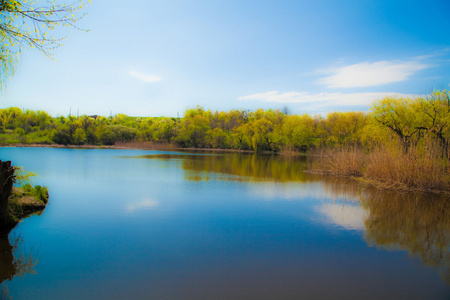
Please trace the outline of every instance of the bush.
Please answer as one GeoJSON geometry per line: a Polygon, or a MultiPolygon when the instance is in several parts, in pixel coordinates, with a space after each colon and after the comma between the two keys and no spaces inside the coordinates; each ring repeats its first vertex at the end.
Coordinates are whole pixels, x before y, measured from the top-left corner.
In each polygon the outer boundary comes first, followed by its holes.
{"type": "Polygon", "coordinates": [[[52,137],[52,141],[58,144],[67,145],[69,145],[71,141],[70,134],[68,129],[64,127],[60,127],[62,128],[58,128],[52,137]]]}
{"type": "Polygon", "coordinates": [[[18,135],[22,136],[26,134],[25,130],[23,128],[17,127],[19,128],[14,129],[14,133],[18,135]]]}
{"type": "Polygon", "coordinates": [[[136,129],[120,125],[109,125],[104,128],[100,131],[99,138],[100,142],[104,145],[114,145],[116,141],[124,142],[134,140],[136,136],[136,129]]]}
{"type": "Polygon", "coordinates": [[[43,187],[39,185],[34,186],[34,187],[29,183],[28,183],[24,185],[23,184],[22,189],[26,195],[33,196],[37,198],[39,200],[46,204],[48,203],[49,194],[48,193],[48,189],[47,187],[43,187]]]}

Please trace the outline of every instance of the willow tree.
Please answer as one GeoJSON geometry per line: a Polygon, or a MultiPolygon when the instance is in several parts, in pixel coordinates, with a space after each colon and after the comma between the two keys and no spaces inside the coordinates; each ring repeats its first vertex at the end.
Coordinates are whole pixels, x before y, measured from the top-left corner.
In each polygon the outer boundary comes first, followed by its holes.
{"type": "Polygon", "coordinates": [[[76,25],[77,21],[84,17],[80,12],[85,3],[78,1],[73,4],[61,4],[54,0],[0,0],[0,88],[4,88],[6,78],[14,73],[14,66],[17,59],[23,48],[33,48],[43,53],[45,56],[52,57],[54,49],[62,45],[62,41],[68,36],[56,36],[51,34],[54,29],[60,26],[66,26],[79,29],[76,25]]]}
{"type": "MultiPolygon", "coordinates": [[[[81,0],[70,5],[57,3],[56,0],[0,0],[0,91],[4,90],[5,84],[5,80],[14,73],[14,66],[17,59],[23,48],[34,48],[41,52],[46,56],[51,57],[54,49],[62,45],[62,42],[66,36],[55,36],[50,33],[59,26],[65,26],[80,29],[74,24],[85,15],[80,13],[84,4],[81,0]]],[[[14,173],[14,169],[9,162],[0,162],[0,225],[3,227],[11,222],[8,210],[8,204],[14,173]]]]}
{"type": "Polygon", "coordinates": [[[448,151],[450,140],[450,91],[444,90],[437,90],[424,98],[417,99],[416,108],[420,124],[420,128],[432,133],[438,140],[442,148],[442,155],[448,158],[449,151],[448,151]]]}
{"type": "Polygon", "coordinates": [[[408,98],[397,98],[388,97],[375,102],[371,108],[372,115],[377,122],[387,127],[398,136],[402,144],[404,153],[407,153],[412,139],[418,135],[420,129],[418,125],[417,115],[415,113],[414,107],[416,100],[408,98]]]}

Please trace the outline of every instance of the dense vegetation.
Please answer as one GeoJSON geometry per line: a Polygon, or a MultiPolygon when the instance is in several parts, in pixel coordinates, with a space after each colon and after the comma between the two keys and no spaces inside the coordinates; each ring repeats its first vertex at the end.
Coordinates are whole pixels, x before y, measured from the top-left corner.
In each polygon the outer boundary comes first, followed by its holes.
{"type": "Polygon", "coordinates": [[[105,145],[113,145],[118,142],[145,141],[173,144],[182,148],[213,148],[261,151],[304,151],[326,147],[358,146],[362,149],[371,150],[379,146],[398,142],[406,154],[410,148],[432,141],[438,144],[442,152],[448,155],[450,113],[449,108],[449,93],[445,90],[436,92],[425,98],[412,99],[406,98],[386,98],[374,103],[369,113],[355,112],[339,112],[331,113],[326,117],[305,115],[288,115],[276,110],[257,110],[252,112],[243,110],[232,110],[228,112],[214,112],[198,107],[187,110],[183,118],[151,117],[132,117],[120,114],[113,117],[87,116],[52,117],[44,111],[22,110],[18,108],[0,109],[0,143],[4,145],[17,144],[105,145]]]}
{"type": "Polygon", "coordinates": [[[321,172],[351,176],[360,176],[382,187],[413,190],[450,192],[450,165],[449,161],[450,115],[450,101],[449,93],[445,90],[435,92],[424,98],[412,99],[404,98],[400,99],[386,98],[373,104],[369,116],[369,121],[364,130],[370,134],[370,138],[360,144],[346,145],[339,147],[320,149],[312,168],[321,172]]]}
{"type": "Polygon", "coordinates": [[[112,117],[94,116],[84,116],[53,117],[45,112],[8,108],[0,110],[0,145],[21,144],[102,145],[129,144],[135,146],[145,143],[163,147],[233,149],[260,152],[310,152],[319,158],[312,165],[312,169],[320,172],[352,176],[360,176],[397,188],[450,191],[449,139],[450,135],[450,93],[442,89],[422,98],[385,98],[374,103],[369,113],[357,112],[337,112],[328,114],[326,118],[320,116],[300,115],[290,115],[277,110],[232,110],[228,112],[212,112],[199,107],[188,109],[182,118],[152,117],[132,117],[121,114],[112,117]]]}
{"type": "Polygon", "coordinates": [[[302,150],[307,150],[317,145],[331,143],[340,143],[346,141],[357,141],[360,127],[367,121],[368,117],[362,113],[335,113],[324,119],[319,117],[288,115],[272,110],[258,110],[254,112],[239,110],[233,110],[229,112],[215,112],[207,111],[200,107],[196,107],[185,112],[185,117],[180,119],[161,117],[131,117],[120,114],[108,118],[100,116],[60,117],[54,118],[42,111],[22,110],[18,108],[9,108],[0,110],[0,141],[3,145],[14,144],[35,144],[88,145],[113,145],[118,142],[145,141],[173,144],[183,148],[211,148],[234,149],[261,151],[278,151],[283,149],[302,150]],[[335,142],[333,132],[355,120],[358,124],[351,127],[352,132],[339,133],[335,142]]]}

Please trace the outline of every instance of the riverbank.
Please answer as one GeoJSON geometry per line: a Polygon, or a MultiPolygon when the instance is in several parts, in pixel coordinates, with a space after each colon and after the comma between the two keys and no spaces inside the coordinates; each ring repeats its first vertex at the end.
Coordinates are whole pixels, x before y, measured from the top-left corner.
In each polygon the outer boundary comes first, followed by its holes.
{"type": "MultiPolygon", "coordinates": [[[[426,192],[450,194],[450,165],[445,160],[439,159],[439,149],[429,147],[427,153],[413,148],[407,154],[403,154],[398,148],[380,149],[367,153],[356,147],[344,149],[340,148],[320,149],[309,153],[289,151],[276,153],[279,155],[288,156],[306,155],[309,159],[307,172],[317,174],[348,177],[373,186],[379,189],[426,192]]],[[[149,142],[119,142],[111,146],[40,144],[18,144],[10,145],[6,147],[35,147],[81,149],[131,149],[148,150],[215,153],[239,153],[252,154],[256,151],[248,150],[205,148],[181,148],[174,144],[149,142]]],[[[264,152],[264,154],[275,154],[275,152],[264,152]]]]}
{"type": "Polygon", "coordinates": [[[444,157],[437,147],[430,145],[425,149],[418,147],[410,147],[409,152],[403,152],[399,148],[386,146],[380,147],[369,152],[365,152],[361,149],[357,147],[334,149],[322,149],[312,155],[309,164],[309,169],[311,173],[349,177],[354,178],[363,183],[372,185],[380,189],[425,192],[450,194],[450,165],[448,159],[444,157]]]}
{"type": "Polygon", "coordinates": [[[24,219],[34,214],[41,214],[45,209],[48,203],[49,196],[47,188],[38,186],[34,187],[30,187],[32,186],[23,188],[13,187],[10,195],[8,199],[8,204],[6,210],[7,216],[7,220],[4,221],[0,227],[0,232],[8,234],[15,227],[24,219]]]}
{"type": "Polygon", "coordinates": [[[47,188],[39,186],[34,187],[29,184],[20,188],[18,187],[13,187],[11,194],[9,198],[9,209],[11,218],[14,223],[19,223],[21,219],[25,218],[35,213],[42,212],[46,207],[48,203],[49,195],[47,188]]]}
{"type": "MultiPolygon", "coordinates": [[[[144,142],[119,142],[114,145],[71,145],[49,144],[24,144],[20,143],[7,145],[1,145],[0,147],[6,147],[43,148],[50,148],[73,149],[125,149],[148,150],[173,151],[181,151],[204,152],[245,153],[255,153],[255,151],[251,150],[228,149],[208,148],[184,148],[171,144],[164,143],[144,142]]],[[[264,152],[273,154],[275,152],[264,152]]]]}
{"type": "Polygon", "coordinates": [[[11,161],[0,161],[0,233],[8,233],[23,219],[34,213],[44,210],[48,202],[49,197],[48,188],[39,186],[40,185],[32,186],[29,179],[35,175],[33,173],[24,171],[16,166],[12,166],[11,161]],[[15,184],[21,187],[14,186],[15,184]]]}

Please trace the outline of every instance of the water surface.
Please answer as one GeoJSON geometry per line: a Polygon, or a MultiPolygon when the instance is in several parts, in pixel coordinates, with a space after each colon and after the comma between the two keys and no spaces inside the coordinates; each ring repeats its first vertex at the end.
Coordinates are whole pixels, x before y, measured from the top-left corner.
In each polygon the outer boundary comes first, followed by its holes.
{"type": "Polygon", "coordinates": [[[130,150],[94,150],[27,148],[0,148],[0,159],[10,161],[40,175],[33,183],[49,186],[50,203],[41,215],[28,217],[10,234],[9,239],[0,239],[0,277],[13,299],[362,299],[448,299],[450,295],[450,208],[446,197],[405,193],[381,192],[352,181],[303,173],[306,158],[236,154],[198,154],[173,152],[130,150]]]}

